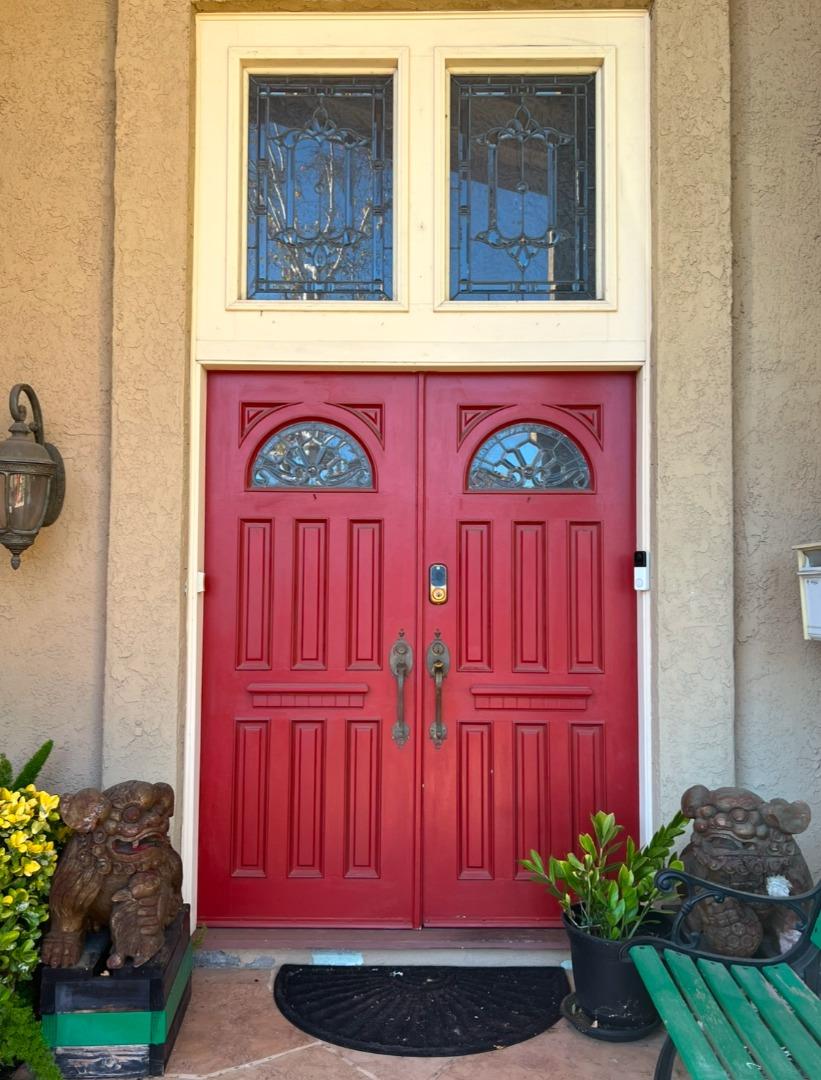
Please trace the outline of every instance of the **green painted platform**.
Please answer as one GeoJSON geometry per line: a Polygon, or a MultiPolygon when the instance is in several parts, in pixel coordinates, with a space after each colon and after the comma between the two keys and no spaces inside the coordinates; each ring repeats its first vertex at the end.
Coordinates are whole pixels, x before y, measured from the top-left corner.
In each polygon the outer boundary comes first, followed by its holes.
{"type": "Polygon", "coordinates": [[[137,969],[129,965],[108,973],[104,966],[108,950],[107,936],[91,934],[80,962],[74,969],[42,969],[40,998],[43,1032],[65,1077],[69,1080],[114,1076],[131,1078],[162,1075],[190,999],[193,956],[190,935],[189,909],[187,905],[166,931],[166,944],[154,960],[137,969]]]}

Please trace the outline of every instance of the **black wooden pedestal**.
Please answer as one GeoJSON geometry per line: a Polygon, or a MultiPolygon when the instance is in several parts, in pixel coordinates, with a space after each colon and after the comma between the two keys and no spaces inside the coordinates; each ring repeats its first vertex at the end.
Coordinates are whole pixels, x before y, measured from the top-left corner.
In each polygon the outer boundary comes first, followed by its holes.
{"type": "Polygon", "coordinates": [[[165,945],[152,961],[135,969],[130,963],[109,973],[105,968],[110,942],[107,933],[89,935],[81,962],[73,968],[41,968],[40,1006],[44,1034],[65,1077],[69,1080],[84,1078],[162,1076],[190,999],[192,959],[189,908],[187,904],[165,932],[165,945]]]}

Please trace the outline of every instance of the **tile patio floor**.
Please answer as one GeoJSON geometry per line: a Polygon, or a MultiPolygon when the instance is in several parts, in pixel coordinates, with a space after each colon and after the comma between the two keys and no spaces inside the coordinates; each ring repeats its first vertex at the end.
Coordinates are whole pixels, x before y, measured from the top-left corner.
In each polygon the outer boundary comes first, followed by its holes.
{"type": "Polygon", "coordinates": [[[166,1074],[180,1080],[320,1080],[645,1080],[651,1079],[662,1039],[660,1032],[638,1043],[614,1044],[595,1041],[577,1034],[562,1019],[545,1033],[526,1042],[496,1052],[453,1058],[424,1058],[390,1057],[358,1052],[326,1044],[294,1028],[278,1011],[272,998],[272,973],[252,970],[219,970],[198,968],[193,973],[193,997],[166,1074]]]}

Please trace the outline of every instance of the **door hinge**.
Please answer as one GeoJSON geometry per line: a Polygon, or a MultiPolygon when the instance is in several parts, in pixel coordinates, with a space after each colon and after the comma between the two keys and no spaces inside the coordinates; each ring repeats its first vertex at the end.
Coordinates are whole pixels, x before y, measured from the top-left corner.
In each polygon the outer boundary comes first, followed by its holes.
{"type": "Polygon", "coordinates": [[[204,593],[205,589],[205,573],[200,570],[197,574],[197,594],[204,593]]]}

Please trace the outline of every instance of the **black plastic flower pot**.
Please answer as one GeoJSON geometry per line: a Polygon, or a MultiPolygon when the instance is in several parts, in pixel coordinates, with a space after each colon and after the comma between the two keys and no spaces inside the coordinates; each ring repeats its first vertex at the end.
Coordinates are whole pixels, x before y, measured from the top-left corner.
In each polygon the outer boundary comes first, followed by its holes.
{"type": "MultiPolygon", "coordinates": [[[[659,1017],[635,966],[619,956],[624,941],[612,941],[594,936],[576,927],[564,915],[563,920],[569,937],[575,990],[563,1004],[563,1014],[581,1032],[591,1037],[611,1041],[630,1041],[644,1037],[658,1025],[659,1017]]],[[[670,921],[655,920],[643,926],[641,932],[665,936],[670,921]]]]}

